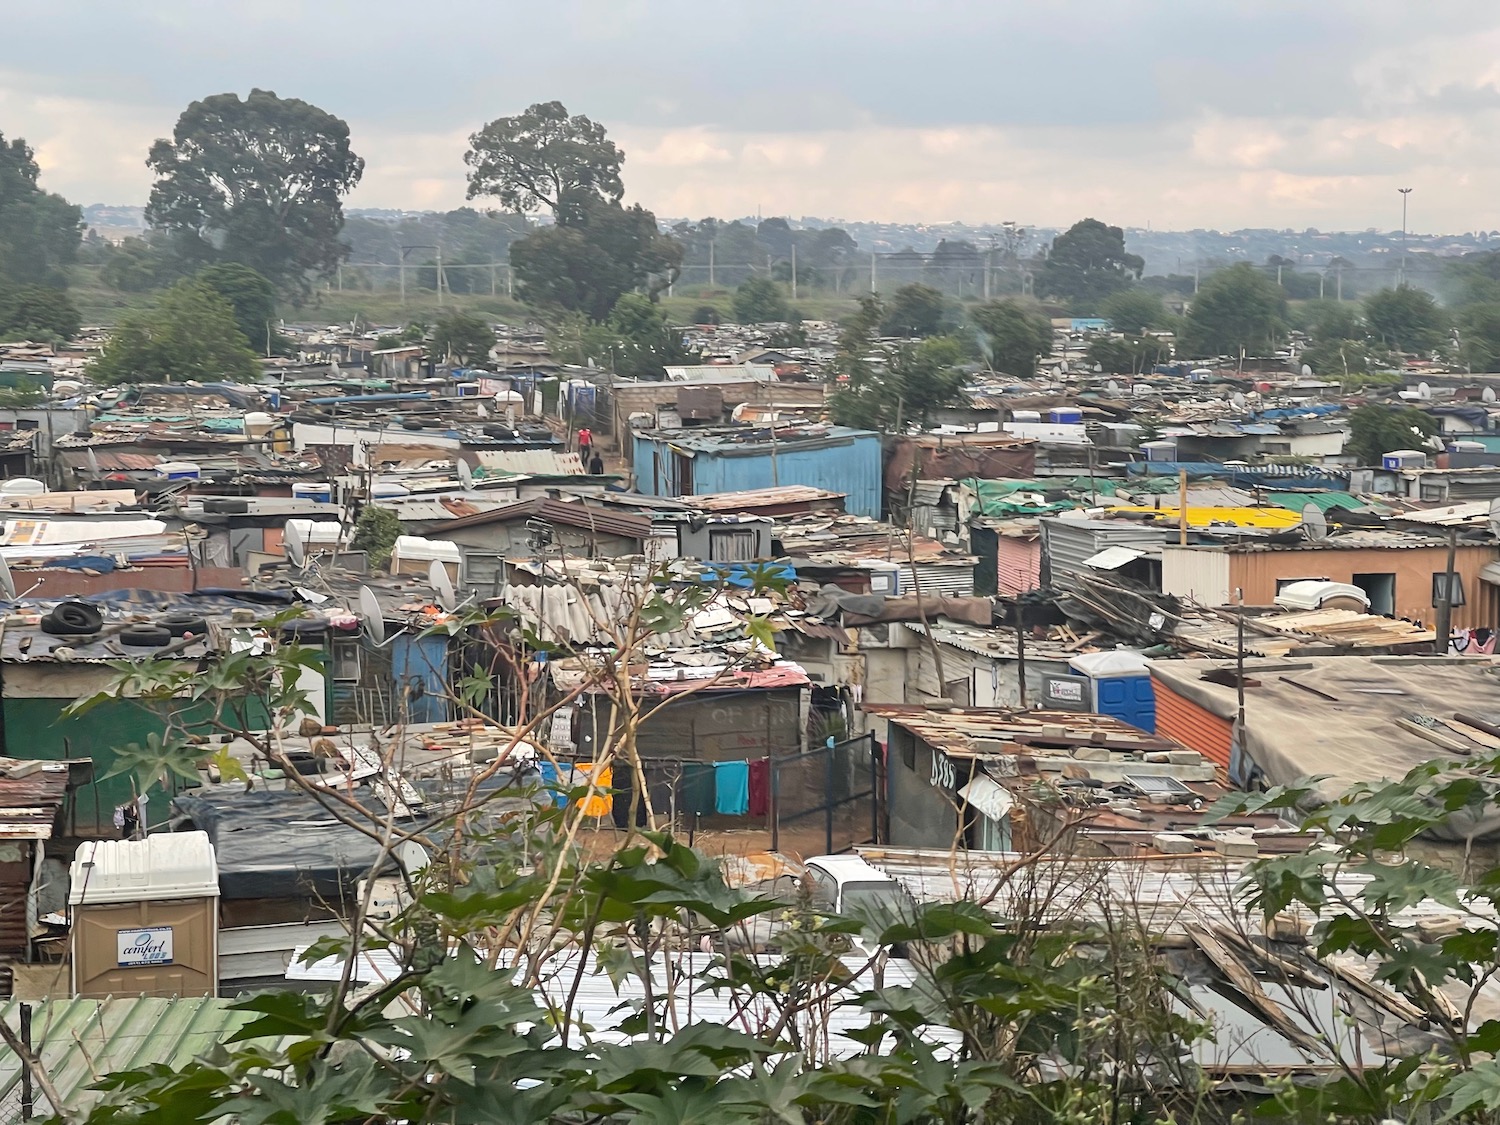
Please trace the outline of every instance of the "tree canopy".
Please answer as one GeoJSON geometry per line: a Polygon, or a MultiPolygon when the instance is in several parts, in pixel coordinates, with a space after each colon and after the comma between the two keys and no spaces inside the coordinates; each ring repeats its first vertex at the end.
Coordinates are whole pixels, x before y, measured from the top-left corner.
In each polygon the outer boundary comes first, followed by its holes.
{"type": "Polygon", "coordinates": [[[522,299],[544,308],[581,312],[596,321],[604,322],[622,294],[643,285],[653,294],[667,287],[675,278],[681,258],[681,247],[659,232],[654,214],[636,205],[626,209],[616,202],[585,198],[573,202],[556,224],[538,229],[512,245],[511,256],[522,299]]]}
{"type": "Polygon", "coordinates": [[[1352,412],[1349,419],[1351,437],[1347,449],[1357,457],[1360,465],[1378,465],[1383,454],[1398,450],[1424,447],[1427,439],[1437,432],[1437,422],[1430,413],[1411,407],[1390,407],[1372,404],[1360,407],[1352,412]]]}
{"type": "Polygon", "coordinates": [[[1405,352],[1430,352],[1443,345],[1448,327],[1448,319],[1431,294],[1423,290],[1404,285],[1394,289],[1383,289],[1369,295],[1363,300],[1363,312],[1371,334],[1387,346],[1405,352]]]}
{"type": "Polygon", "coordinates": [[[664,366],[686,363],[687,356],[678,333],[674,333],[661,306],[641,294],[627,293],[616,302],[607,323],[612,339],[614,370],[620,374],[642,379],[657,380],[664,378],[664,366]]]}
{"type": "Polygon", "coordinates": [[[173,253],[190,263],[239,262],[286,290],[305,295],[309,276],[328,274],[346,251],[338,236],[343,226],[342,198],[360,182],[365,162],[352,151],[346,122],[307,102],[254,88],[245,100],[231,92],[193,102],[179,118],[171,140],[157,140],[146,161],[157,177],[145,212],[148,223],[170,234],[173,253]]]}
{"type": "Polygon", "coordinates": [[[886,305],[881,327],[882,333],[893,336],[927,337],[937,335],[942,331],[947,312],[946,299],[940,290],[921,283],[911,283],[900,287],[894,292],[886,305]]]}
{"type": "Polygon", "coordinates": [[[268,355],[280,350],[285,343],[273,326],[276,309],[276,290],[270,281],[249,267],[235,262],[226,262],[204,267],[196,276],[197,281],[220,295],[231,307],[238,327],[257,354],[268,355]]]}
{"type": "Polygon", "coordinates": [[[39,186],[40,171],[33,151],[21,137],[7,141],[0,133],[0,278],[23,284],[43,284],[56,287],[66,284],[65,268],[75,260],[84,226],[80,209],[59,195],[47,192],[39,186]]]}
{"type": "Polygon", "coordinates": [[[792,317],[791,308],[780,287],[768,277],[757,276],[748,278],[737,287],[733,296],[732,307],[735,320],[742,324],[753,324],[789,321],[792,317]]]}
{"type": "Polygon", "coordinates": [[[960,365],[970,359],[969,350],[958,338],[937,336],[882,351],[875,335],[889,312],[877,297],[860,299],[859,311],[843,323],[836,363],[843,380],[830,402],[832,416],[839,424],[888,432],[899,430],[912,423],[925,424],[934,409],[957,402],[967,377],[960,365]]]}
{"type": "Polygon", "coordinates": [[[482,365],[487,361],[496,341],[495,332],[489,323],[480,317],[460,311],[450,311],[437,319],[433,329],[431,345],[431,356],[440,361],[453,361],[465,365],[482,365]]]}
{"type": "Polygon", "coordinates": [[[1038,281],[1042,292],[1089,309],[1096,308],[1104,298],[1139,278],[1144,268],[1144,260],[1139,256],[1126,252],[1123,229],[1088,217],[1054,239],[1038,281]]]}
{"type": "Polygon", "coordinates": [[[1287,311],[1284,293],[1275,282],[1249,263],[1240,263],[1213,274],[1206,280],[1189,308],[1182,338],[1183,351],[1198,356],[1237,355],[1242,348],[1248,355],[1272,352],[1284,338],[1287,311]]]}
{"type": "Polygon", "coordinates": [[[1015,299],[1004,299],[981,304],[970,315],[985,337],[985,349],[991,366],[997,371],[1019,378],[1028,378],[1036,373],[1038,357],[1050,354],[1052,342],[1051,322],[1037,305],[1015,299]]]}
{"type": "Polygon", "coordinates": [[[0,338],[43,341],[67,341],[76,336],[81,325],[81,318],[77,308],[64,290],[41,285],[14,286],[0,278],[0,338]]]}
{"type": "Polygon", "coordinates": [[[1099,315],[1110,320],[1115,330],[1132,335],[1140,335],[1148,330],[1169,328],[1175,320],[1168,311],[1160,294],[1143,288],[1132,287],[1117,291],[1104,298],[1098,306],[1099,315]]]}
{"type": "Polygon", "coordinates": [[[469,168],[468,197],[495,196],[505,208],[524,213],[545,207],[557,212],[569,196],[587,196],[618,203],[624,193],[620,172],[624,156],[607,138],[605,127],[580,114],[571,116],[560,101],[534,104],[519,115],[494,119],[472,136],[464,159],[469,168]]]}
{"type": "Polygon", "coordinates": [[[236,323],[233,307],[217,291],[198,281],[184,281],[162,292],[151,309],[126,314],[111,334],[102,351],[91,367],[91,377],[102,383],[251,380],[259,371],[256,356],[236,323]]]}

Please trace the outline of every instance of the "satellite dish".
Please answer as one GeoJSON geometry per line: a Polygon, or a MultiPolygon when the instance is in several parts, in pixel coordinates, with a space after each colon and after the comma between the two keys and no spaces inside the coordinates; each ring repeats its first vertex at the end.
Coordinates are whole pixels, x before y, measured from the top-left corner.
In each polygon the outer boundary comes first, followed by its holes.
{"type": "Polygon", "coordinates": [[[294,521],[288,521],[284,529],[283,544],[285,553],[288,560],[294,567],[300,568],[306,565],[306,548],[299,525],[294,521]]]}
{"type": "Polygon", "coordinates": [[[92,447],[86,447],[86,454],[87,463],[92,476],[96,477],[100,474],[100,469],[97,457],[92,447]]]}
{"type": "Polygon", "coordinates": [[[1301,375],[1304,377],[1312,377],[1314,373],[1309,364],[1303,364],[1301,368],[1301,375]]]}
{"type": "Polygon", "coordinates": [[[1309,503],[1304,506],[1302,513],[1302,525],[1309,539],[1316,541],[1326,539],[1330,533],[1325,514],[1316,504],[1309,503]]]}
{"type": "Polygon", "coordinates": [[[481,420],[489,418],[489,411],[482,402],[477,404],[477,415],[481,420]]]}
{"type": "Polygon", "coordinates": [[[1115,380],[1111,379],[1106,384],[1105,389],[1108,394],[1112,396],[1117,396],[1120,392],[1120,386],[1115,380]]]}
{"type": "Polygon", "coordinates": [[[465,489],[471,488],[473,484],[472,470],[466,460],[459,458],[456,461],[457,476],[465,489]]]}
{"type": "Polygon", "coordinates": [[[378,601],[370,587],[360,586],[358,616],[365,632],[377,645],[382,643],[385,639],[384,618],[378,601]]]}
{"type": "MultiPolygon", "coordinates": [[[[1490,502],[1488,518],[1488,528],[1492,536],[1500,540],[1500,496],[1490,502]]],[[[0,581],[5,581],[8,586],[8,574],[0,573],[0,581]]],[[[0,565],[3,565],[3,560],[0,560],[0,565]]]]}
{"type": "Polygon", "coordinates": [[[1483,389],[1481,397],[1483,402],[1495,402],[1498,397],[1494,388],[1488,386],[1483,389]]]}
{"type": "Polygon", "coordinates": [[[445,566],[440,560],[433,559],[429,569],[429,582],[436,592],[438,604],[447,612],[452,612],[457,604],[457,600],[455,591],[445,566]]]}
{"type": "Polygon", "coordinates": [[[1232,396],[1231,401],[1233,406],[1239,410],[1243,410],[1247,408],[1248,401],[1243,393],[1239,392],[1235,392],[1232,396]]]}
{"type": "Polygon", "coordinates": [[[0,555],[0,589],[7,600],[16,600],[16,591],[12,575],[6,560],[0,555]]]}
{"type": "Polygon", "coordinates": [[[1431,398],[1431,389],[1428,383],[1420,381],[1417,387],[1417,392],[1419,399],[1426,400],[1431,398]]]}

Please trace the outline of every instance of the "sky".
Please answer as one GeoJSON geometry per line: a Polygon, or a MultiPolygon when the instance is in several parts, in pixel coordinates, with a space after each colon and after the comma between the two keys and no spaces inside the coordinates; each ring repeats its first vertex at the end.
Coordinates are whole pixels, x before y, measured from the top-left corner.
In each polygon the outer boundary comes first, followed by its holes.
{"type": "Polygon", "coordinates": [[[305,99],[346,119],[367,171],[349,206],[440,210],[464,204],[466,138],[487,121],[553,99],[602,123],[624,151],[627,197],[666,217],[778,215],[923,223],[1066,225],[1087,214],[1125,227],[1399,229],[1402,187],[1411,187],[1409,229],[1438,233],[1500,228],[1500,6],[1491,0],[1025,0],[561,0],[523,5],[492,0],[53,0],[5,6],[6,40],[28,47],[0,55],[0,132],[35,147],[46,187],[80,203],[144,204],[151,186],[144,154],[194,98],[257,87],[305,99]]]}

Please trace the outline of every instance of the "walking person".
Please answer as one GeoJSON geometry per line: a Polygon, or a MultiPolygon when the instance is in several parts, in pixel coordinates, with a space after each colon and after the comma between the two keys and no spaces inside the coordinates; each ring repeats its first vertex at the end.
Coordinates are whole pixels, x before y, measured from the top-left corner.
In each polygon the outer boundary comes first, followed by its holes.
{"type": "Polygon", "coordinates": [[[589,475],[597,476],[603,475],[605,467],[602,457],[597,450],[592,452],[587,464],[587,471],[589,475]]]}
{"type": "Polygon", "coordinates": [[[592,434],[590,429],[582,426],[577,432],[580,460],[583,464],[587,465],[592,449],[592,434]]]}

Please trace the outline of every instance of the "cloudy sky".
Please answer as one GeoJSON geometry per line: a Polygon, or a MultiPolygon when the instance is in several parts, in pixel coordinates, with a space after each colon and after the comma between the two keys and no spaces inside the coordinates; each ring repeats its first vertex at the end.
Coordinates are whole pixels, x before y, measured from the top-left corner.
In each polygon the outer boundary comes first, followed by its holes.
{"type": "Polygon", "coordinates": [[[1170,228],[1250,226],[1337,229],[1399,226],[1399,186],[1411,186],[1411,229],[1452,232],[1500,227],[1500,7],[1490,0],[1027,0],[561,0],[524,4],[479,0],[55,0],[5,4],[6,40],[27,46],[0,57],[0,131],[36,147],[47,186],[78,202],[143,203],[151,186],[143,155],[193,98],[256,86],[309,100],[347,119],[368,168],[352,206],[443,209],[463,202],[466,137],[485,121],[552,98],[605,124],[625,152],[627,195],[665,216],[772,214],[924,222],[1066,224],[1086,214],[1124,225],[1170,228]]]}

